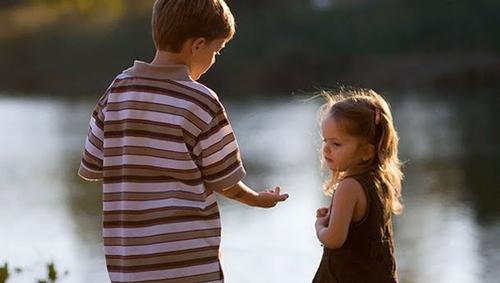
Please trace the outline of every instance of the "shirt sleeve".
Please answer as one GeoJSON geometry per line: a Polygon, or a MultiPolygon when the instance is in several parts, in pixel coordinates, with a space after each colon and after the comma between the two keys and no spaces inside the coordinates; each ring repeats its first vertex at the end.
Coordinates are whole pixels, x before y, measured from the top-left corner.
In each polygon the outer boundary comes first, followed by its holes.
{"type": "Polygon", "coordinates": [[[78,174],[80,177],[88,181],[97,181],[102,179],[103,165],[104,120],[105,108],[101,100],[96,105],[92,113],[89,124],[89,129],[84,146],[84,150],[79,169],[78,174]]]}
{"type": "Polygon", "coordinates": [[[208,125],[207,129],[200,134],[195,150],[199,154],[200,165],[204,183],[206,187],[214,191],[221,191],[229,188],[233,186],[243,179],[246,173],[242,163],[240,152],[233,130],[223,107],[215,115],[212,120],[208,125]]]}

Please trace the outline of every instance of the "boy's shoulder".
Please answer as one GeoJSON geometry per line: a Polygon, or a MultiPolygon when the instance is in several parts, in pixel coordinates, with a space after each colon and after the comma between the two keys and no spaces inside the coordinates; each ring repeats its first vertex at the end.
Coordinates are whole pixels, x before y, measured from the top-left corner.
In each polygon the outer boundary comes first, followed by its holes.
{"type": "Polygon", "coordinates": [[[199,106],[214,115],[224,109],[224,108],[216,92],[202,83],[190,79],[188,75],[184,76],[182,67],[177,65],[159,67],[155,67],[149,64],[139,61],[135,61],[133,66],[124,70],[116,76],[109,86],[107,92],[118,92],[122,93],[128,89],[132,91],[147,92],[152,92],[161,94],[172,95],[177,99],[182,100],[183,107],[191,108],[199,106]]]}
{"type": "Polygon", "coordinates": [[[180,81],[178,82],[182,84],[189,88],[193,91],[205,96],[210,99],[215,100],[219,103],[220,103],[219,97],[218,97],[217,93],[210,88],[203,84],[196,81],[180,81]]]}
{"type": "Polygon", "coordinates": [[[166,87],[170,88],[171,87],[175,88],[180,91],[183,89],[185,90],[181,92],[195,92],[210,99],[219,100],[217,93],[205,85],[191,79],[188,73],[189,71],[187,66],[183,65],[169,65],[157,66],[137,60],[135,60],[133,66],[126,69],[116,76],[114,82],[119,82],[128,80],[139,79],[144,83],[148,81],[154,85],[162,84],[166,87]]]}
{"type": "Polygon", "coordinates": [[[175,82],[184,87],[187,95],[186,98],[192,102],[194,107],[200,106],[204,109],[211,113],[210,115],[214,117],[215,116],[222,112],[225,112],[225,109],[216,92],[210,88],[199,82],[190,80],[191,81],[179,81],[175,82]],[[193,97],[196,100],[192,100],[193,97]]]}

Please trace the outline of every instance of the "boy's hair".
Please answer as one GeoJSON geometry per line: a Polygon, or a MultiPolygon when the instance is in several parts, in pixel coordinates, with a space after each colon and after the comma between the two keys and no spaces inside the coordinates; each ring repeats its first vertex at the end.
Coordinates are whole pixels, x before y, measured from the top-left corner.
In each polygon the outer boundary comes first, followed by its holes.
{"type": "Polygon", "coordinates": [[[181,51],[183,45],[187,39],[202,37],[209,41],[220,38],[231,39],[235,32],[235,25],[234,18],[229,8],[223,0],[156,0],[154,4],[152,16],[152,32],[156,50],[173,52],[177,53],[181,51]]]}
{"type": "MultiPolygon", "coordinates": [[[[398,214],[402,211],[403,207],[401,203],[401,183],[403,178],[403,174],[401,170],[401,163],[398,157],[398,144],[399,138],[396,130],[393,124],[393,118],[391,113],[389,104],[385,101],[383,97],[372,90],[366,89],[341,89],[339,93],[324,92],[321,94],[327,101],[320,109],[321,120],[322,124],[327,118],[332,118],[336,119],[347,133],[355,137],[363,139],[374,146],[375,152],[374,158],[366,164],[359,165],[356,171],[361,173],[371,170],[375,173],[376,185],[377,189],[382,197],[381,201],[385,212],[398,214]]],[[[325,193],[332,194],[337,183],[344,177],[342,172],[332,172],[331,178],[325,185],[325,193]]]]}

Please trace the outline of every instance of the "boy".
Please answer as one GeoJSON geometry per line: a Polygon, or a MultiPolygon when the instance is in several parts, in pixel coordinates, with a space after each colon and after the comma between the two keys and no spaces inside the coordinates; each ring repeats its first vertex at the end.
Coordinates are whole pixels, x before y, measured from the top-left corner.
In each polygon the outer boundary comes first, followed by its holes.
{"type": "Polygon", "coordinates": [[[158,0],[154,3],[152,24],[156,55],[150,64],[137,61],[114,80],[93,111],[79,174],[85,180],[103,180],[103,233],[107,267],[112,282],[224,282],[219,260],[221,228],[215,192],[252,206],[272,207],[289,197],[278,189],[257,193],[240,182],[245,174],[236,140],[224,109],[215,93],[196,81],[215,61],[215,57],[234,34],[234,19],[224,0],[158,0]]]}

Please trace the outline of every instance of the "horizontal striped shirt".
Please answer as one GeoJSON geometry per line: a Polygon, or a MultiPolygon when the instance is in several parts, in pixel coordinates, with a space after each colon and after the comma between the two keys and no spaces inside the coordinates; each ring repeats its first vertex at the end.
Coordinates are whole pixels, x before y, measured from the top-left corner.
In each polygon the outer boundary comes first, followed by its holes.
{"type": "Polygon", "coordinates": [[[83,155],[78,173],[85,180],[103,180],[103,233],[107,268],[112,283],[139,282],[155,283],[194,282],[223,282],[223,275],[219,260],[221,225],[215,193],[231,187],[241,180],[245,174],[236,139],[223,106],[215,93],[203,85],[190,79],[187,67],[178,65],[158,66],[136,61],[133,66],[118,75],[96,105],[92,113],[83,155]]]}

